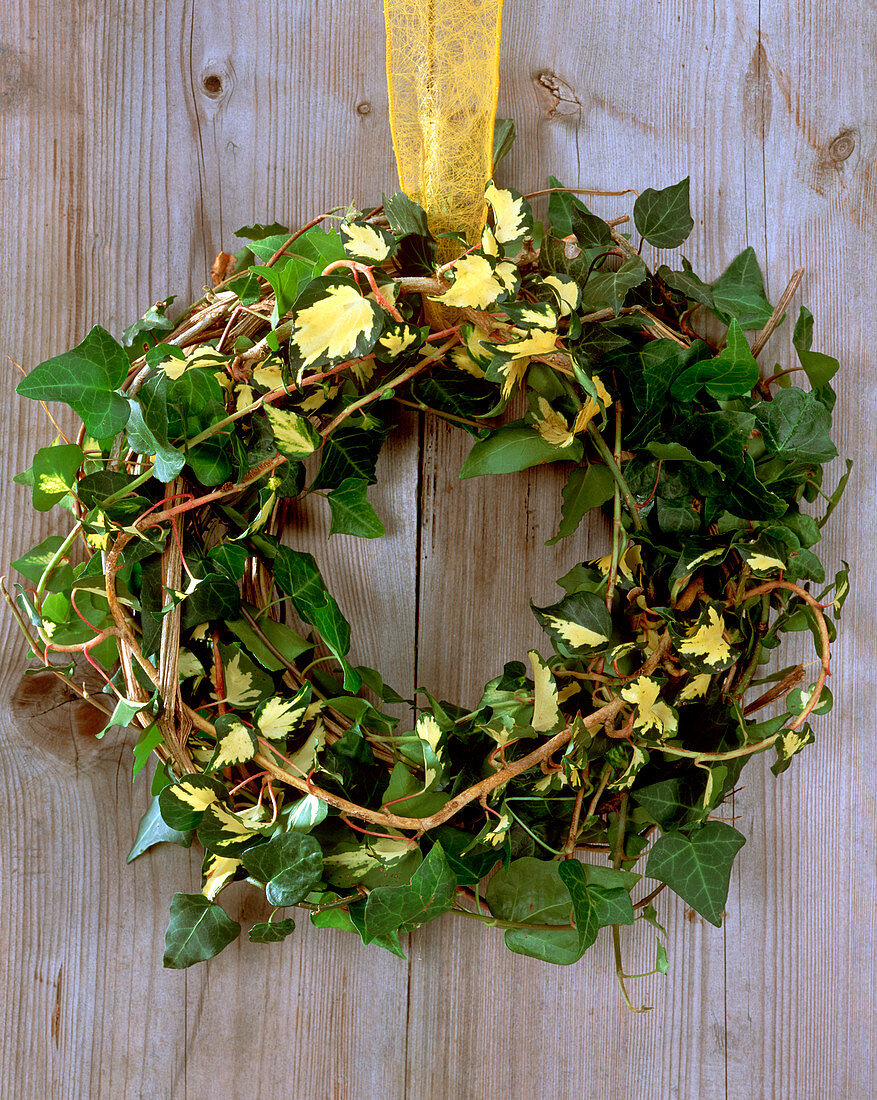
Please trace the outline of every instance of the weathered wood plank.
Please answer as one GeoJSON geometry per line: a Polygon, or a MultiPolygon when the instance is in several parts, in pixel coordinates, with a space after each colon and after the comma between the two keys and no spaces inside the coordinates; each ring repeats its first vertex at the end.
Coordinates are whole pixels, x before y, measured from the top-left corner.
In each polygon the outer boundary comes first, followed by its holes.
{"type": "MultiPolygon", "coordinates": [[[[366,204],[393,182],[381,53],[355,52],[343,28],[368,22],[366,5],[349,1],[321,11],[309,4],[249,6],[230,19],[224,5],[177,3],[129,12],[120,5],[74,4],[46,36],[43,5],[3,3],[0,25],[21,37],[0,51],[0,100],[4,109],[3,239],[16,255],[2,349],[29,366],[77,341],[97,319],[115,332],[153,301],[175,290],[184,303],[205,284],[210,261],[239,225],[278,217],[296,221],[356,198],[366,204]]],[[[343,1097],[402,1093],[407,971],[401,960],[357,946],[354,938],[307,929],[276,951],[242,941],[209,965],[179,974],[160,969],[167,906],[175,889],[198,889],[198,858],[177,849],[153,851],[126,870],[124,859],[146,801],[145,783],[130,784],[130,749],[121,737],[93,742],[94,726],[57,692],[21,680],[22,647],[7,616],[3,616],[4,756],[11,798],[1,848],[13,885],[0,927],[13,978],[4,988],[6,1006],[0,1093],[11,1096],[207,1097],[220,1080],[229,1095],[245,1094],[259,1079],[268,1095],[294,1072],[296,1093],[343,1097]],[[268,993],[281,1004],[265,1012],[268,993]]],[[[376,659],[402,692],[413,688],[414,494],[417,440],[410,433],[386,452],[374,501],[387,520],[388,538],[370,546],[342,537],[325,546],[325,523],[309,538],[351,618],[374,627],[357,631],[355,656],[376,659]],[[366,598],[365,574],[376,595],[366,598]]],[[[11,395],[11,384],[1,396],[7,423],[18,426],[3,455],[7,482],[41,441],[51,438],[43,413],[11,395]]],[[[3,496],[5,561],[50,531],[59,517],[34,517],[24,508],[25,489],[3,496]]],[[[240,888],[228,908],[249,924],[259,916],[240,888]]]]}

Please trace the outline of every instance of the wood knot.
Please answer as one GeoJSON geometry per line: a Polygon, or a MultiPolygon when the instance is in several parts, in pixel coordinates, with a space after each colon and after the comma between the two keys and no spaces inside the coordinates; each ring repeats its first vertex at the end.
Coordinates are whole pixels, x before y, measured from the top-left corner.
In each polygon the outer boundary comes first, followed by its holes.
{"type": "Polygon", "coordinates": [[[541,70],[532,77],[546,109],[547,118],[552,118],[556,115],[580,115],[582,107],[581,101],[576,94],[575,89],[551,70],[541,70]]]}
{"type": "Polygon", "coordinates": [[[229,60],[217,59],[207,60],[198,76],[197,84],[204,98],[210,105],[207,111],[212,112],[218,110],[227,102],[231,95],[235,84],[235,76],[233,66],[229,60]]]}
{"type": "Polygon", "coordinates": [[[370,102],[366,101],[361,101],[356,107],[356,112],[363,117],[368,116],[372,111],[372,106],[370,102]]]}
{"type": "Polygon", "coordinates": [[[828,149],[828,156],[830,161],[836,165],[840,165],[850,157],[856,148],[856,135],[854,130],[850,129],[845,129],[840,132],[831,142],[828,149]]]}
{"type": "Polygon", "coordinates": [[[223,85],[221,75],[214,73],[206,74],[202,79],[202,87],[206,95],[217,100],[221,95],[223,90],[223,85]]]}

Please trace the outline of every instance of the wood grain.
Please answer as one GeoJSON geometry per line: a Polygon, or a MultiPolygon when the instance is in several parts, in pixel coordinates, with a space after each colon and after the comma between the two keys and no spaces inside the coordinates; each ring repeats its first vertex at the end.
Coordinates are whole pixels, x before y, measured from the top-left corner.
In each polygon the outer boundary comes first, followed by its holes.
{"type": "MultiPolygon", "coordinates": [[[[859,461],[847,503],[830,528],[826,561],[851,560],[855,585],[834,663],[835,712],[817,726],[818,741],[779,782],[757,761],[728,812],[749,839],[734,874],[724,930],[716,930],[678,903],[661,906],[669,931],[670,975],[633,983],[633,997],[654,1010],[634,1017],[620,1003],[606,942],[574,968],[551,968],[506,952],[497,933],[446,919],[410,937],[408,964],[339,934],[302,927],[281,947],[237,943],[207,965],[178,974],[160,969],[167,905],[174,890],[196,888],[198,857],[174,847],[123,866],[147,792],[130,781],[130,743],[122,734],[95,741],[93,716],[52,680],[21,677],[23,648],[7,615],[0,621],[0,748],[8,789],[0,846],[6,904],[0,910],[0,946],[6,961],[0,1046],[0,1096],[205,1099],[215,1094],[421,1100],[561,1100],[582,1096],[668,1100],[865,1098],[877,1088],[871,1024],[876,940],[873,814],[875,699],[873,593],[875,384],[867,344],[877,299],[869,248],[877,220],[877,119],[871,74],[877,31],[872,4],[798,0],[773,10],[755,0],[557,3],[506,5],[500,114],[516,118],[519,139],[501,174],[521,189],[543,186],[550,170],[567,183],[614,188],[670,184],[690,172],[696,227],[686,254],[710,276],[750,242],[763,256],[774,299],[795,266],[809,268],[801,295],[817,317],[817,346],[844,362],[838,446],[859,461]]],[[[8,250],[0,350],[28,367],[76,342],[96,320],[114,331],[168,292],[185,301],[205,283],[210,262],[240,224],[277,219],[294,223],[352,199],[364,206],[396,183],[388,130],[379,4],[353,0],[228,5],[206,0],[129,5],[118,0],[0,0],[0,238],[8,250]]],[[[476,483],[455,479],[469,442],[461,432],[408,417],[383,457],[372,499],[388,526],[385,540],[324,539],[328,519],[318,505],[296,518],[288,537],[315,553],[355,628],[355,657],[379,666],[403,693],[424,682],[445,698],[470,702],[503,661],[547,645],[527,604],[555,598],[554,577],[603,547],[600,521],[552,548],[562,480],[547,470],[476,483]]],[[[51,434],[41,410],[15,398],[12,366],[0,397],[5,482],[51,434]]],[[[16,486],[0,499],[7,562],[53,529],[56,517],[31,514],[16,486]]],[[[655,941],[636,928],[626,948],[632,970],[650,968],[655,941]]],[[[229,911],[248,922],[258,918],[251,893],[234,886],[229,911]]],[[[593,200],[605,216],[630,210],[626,200],[593,200]]],[[[787,356],[788,339],[775,336],[762,358],[787,356]]]]}

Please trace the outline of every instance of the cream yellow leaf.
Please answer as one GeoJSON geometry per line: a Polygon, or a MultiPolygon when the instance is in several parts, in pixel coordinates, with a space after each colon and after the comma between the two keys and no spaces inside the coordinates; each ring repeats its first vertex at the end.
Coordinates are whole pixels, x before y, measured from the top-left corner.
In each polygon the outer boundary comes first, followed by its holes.
{"type": "Polygon", "coordinates": [[[301,690],[295,697],[289,698],[273,697],[261,704],[255,713],[256,723],[262,736],[270,740],[283,740],[302,724],[309,703],[310,691],[305,694],[301,690]]]}
{"type": "Polygon", "coordinates": [[[272,361],[266,361],[256,366],[252,375],[252,380],[261,386],[269,390],[273,390],[281,388],[283,384],[283,380],[280,365],[272,361]]]}
{"type": "Polygon", "coordinates": [[[500,254],[499,242],[491,229],[487,225],[482,229],[481,242],[481,252],[497,260],[500,254]]]}
{"type": "Polygon", "coordinates": [[[708,674],[698,674],[693,677],[682,689],[676,697],[677,703],[687,702],[701,697],[705,695],[709,687],[712,677],[708,674]]]}
{"type": "Polygon", "coordinates": [[[373,843],[365,844],[356,849],[340,852],[324,857],[324,865],[345,870],[352,873],[363,873],[383,867],[390,867],[404,859],[412,849],[411,842],[404,837],[393,837],[377,838],[373,843]]]}
{"type": "Polygon", "coordinates": [[[581,297],[581,293],[577,283],[570,278],[553,274],[545,277],[543,281],[553,291],[557,298],[560,310],[562,316],[568,316],[578,307],[581,297]]]}
{"type": "Polygon", "coordinates": [[[526,375],[530,360],[527,356],[522,358],[513,359],[496,367],[497,371],[503,378],[503,384],[501,393],[502,399],[508,399],[516,385],[520,384],[526,375]]]}
{"type": "Polygon", "coordinates": [[[485,192],[486,201],[493,211],[495,223],[494,234],[500,245],[512,244],[520,240],[528,230],[526,203],[522,196],[515,197],[510,190],[498,190],[491,180],[487,186],[485,192]]]}
{"type": "Polygon", "coordinates": [[[448,306],[460,308],[470,307],[476,309],[484,309],[496,302],[505,294],[506,288],[494,275],[494,269],[486,258],[480,255],[475,254],[465,256],[454,263],[452,270],[454,281],[448,290],[432,299],[448,306]]]}
{"type": "Polygon", "coordinates": [[[516,291],[520,282],[520,273],[517,265],[510,261],[503,261],[496,265],[495,273],[496,277],[503,287],[511,293],[516,291]]]}
{"type": "Polygon", "coordinates": [[[676,730],[678,721],[673,711],[664,701],[659,698],[661,687],[659,682],[647,676],[641,676],[621,689],[621,698],[635,705],[634,727],[646,730],[655,729],[662,738],[676,730]]]}
{"type": "Polygon", "coordinates": [[[565,417],[559,412],[555,410],[543,396],[539,394],[537,402],[539,413],[535,425],[540,435],[548,442],[562,448],[570,445],[575,441],[575,436],[570,430],[565,417]]]}
{"type": "Polygon", "coordinates": [[[184,778],[173,784],[172,791],[174,798],[194,811],[201,812],[218,800],[215,791],[194,785],[188,780],[184,778]]]}
{"type": "Polygon", "coordinates": [[[741,547],[740,548],[746,561],[751,568],[758,571],[785,570],[787,566],[781,560],[775,557],[741,547]]]}
{"type": "MultiPolygon", "coordinates": [[[[620,555],[618,565],[619,572],[628,580],[633,581],[633,568],[642,565],[642,554],[640,544],[630,544],[624,552],[620,555]]],[[[611,567],[612,556],[609,554],[592,561],[593,565],[601,571],[604,575],[608,575],[611,567]]]]}
{"type": "Polygon", "coordinates": [[[570,645],[575,648],[598,646],[608,641],[608,636],[589,629],[574,622],[548,614],[545,618],[547,624],[556,632],[570,645]]]}
{"type": "Polygon", "coordinates": [[[418,718],[415,727],[415,731],[419,739],[425,742],[435,754],[438,752],[438,747],[439,741],[442,735],[442,731],[437,721],[433,715],[423,713],[418,718]]]}
{"type": "Polygon", "coordinates": [[[235,391],[235,410],[238,414],[249,408],[253,403],[255,399],[254,391],[252,387],[245,384],[240,384],[235,391]]]}
{"type": "Polygon", "coordinates": [[[252,734],[240,720],[232,719],[227,725],[218,738],[215,752],[211,760],[211,771],[244,763],[252,759],[256,751],[255,739],[252,734]]]}
{"type": "Polygon", "coordinates": [[[254,706],[259,702],[261,695],[259,687],[253,683],[253,674],[243,666],[241,650],[236,650],[225,664],[223,670],[225,693],[224,700],[233,708],[239,710],[245,710],[254,706]]]}
{"type": "Polygon", "coordinates": [[[241,863],[240,859],[232,857],[225,857],[212,853],[208,853],[205,858],[202,874],[202,894],[210,900],[214,900],[217,895],[233,877],[241,863]]]}
{"type": "Polygon", "coordinates": [[[497,847],[504,842],[505,836],[511,827],[513,820],[510,813],[504,809],[497,820],[491,814],[492,828],[481,838],[492,846],[497,847]]]}
{"type": "Polygon", "coordinates": [[[534,709],[531,723],[534,731],[545,732],[555,727],[561,719],[558,703],[558,693],[555,680],[548,665],[534,649],[527,653],[533,670],[534,682],[534,709]]]}
{"type": "Polygon", "coordinates": [[[557,333],[551,330],[533,329],[521,339],[515,340],[496,346],[497,351],[514,358],[547,354],[556,351],[557,333]]]}
{"type": "Polygon", "coordinates": [[[339,232],[345,252],[355,260],[377,264],[382,263],[390,254],[392,250],[392,243],[388,238],[370,225],[353,222],[342,222],[339,228],[339,232]]]}
{"type": "Polygon", "coordinates": [[[600,415],[604,408],[608,409],[612,404],[612,397],[598,376],[594,376],[592,380],[601,402],[597,402],[593,397],[588,396],[578,414],[574,426],[574,432],[578,434],[585,430],[590,422],[596,417],[600,415]]]}
{"type": "Polygon", "coordinates": [[[269,420],[278,450],[289,457],[298,458],[307,457],[316,450],[319,442],[312,427],[306,419],[295,412],[276,408],[271,405],[266,405],[265,410],[269,420]]]}
{"type": "Polygon", "coordinates": [[[377,345],[394,357],[398,356],[421,341],[421,335],[419,330],[411,326],[404,326],[403,330],[392,329],[382,334],[377,345]]]}
{"type": "Polygon", "coordinates": [[[319,300],[295,313],[294,318],[294,334],[290,342],[298,352],[305,368],[315,363],[322,357],[343,360],[365,351],[357,346],[363,338],[375,333],[378,325],[373,304],[363,297],[355,287],[344,284],[330,286],[319,300]]]}
{"type": "Polygon", "coordinates": [[[221,832],[220,838],[211,840],[212,847],[221,848],[240,844],[241,840],[256,835],[255,831],[248,827],[247,823],[221,803],[217,802],[210,810],[215,822],[219,824],[221,832]]]}
{"type": "Polygon", "coordinates": [[[458,345],[452,349],[450,354],[452,363],[455,367],[477,378],[483,378],[485,374],[484,368],[474,359],[465,347],[458,345]]]}
{"type": "Polygon", "coordinates": [[[700,658],[710,665],[718,666],[726,662],[731,655],[731,646],[724,638],[725,624],[723,618],[713,606],[707,610],[707,622],[689,629],[687,638],[679,644],[678,649],[680,653],[700,658]]]}
{"type": "Polygon", "coordinates": [[[648,752],[636,745],[631,745],[631,759],[624,773],[617,779],[608,784],[608,789],[622,790],[627,789],[631,786],[639,771],[648,762],[649,756],[648,752]]]}
{"type": "Polygon", "coordinates": [[[327,731],[322,721],[317,720],[311,732],[302,746],[290,756],[290,761],[296,774],[307,774],[316,766],[318,754],[326,742],[327,731]]]}

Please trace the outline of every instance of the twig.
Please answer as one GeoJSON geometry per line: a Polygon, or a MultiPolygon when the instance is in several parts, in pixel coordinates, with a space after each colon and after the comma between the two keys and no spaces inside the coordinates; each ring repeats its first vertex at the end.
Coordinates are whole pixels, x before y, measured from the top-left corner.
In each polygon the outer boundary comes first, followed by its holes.
{"type": "Polygon", "coordinates": [[[800,268],[793,273],[784,291],[765,326],[757,336],[751,348],[752,356],[757,357],[781,321],[805,274],[805,268],[800,268]]]}

